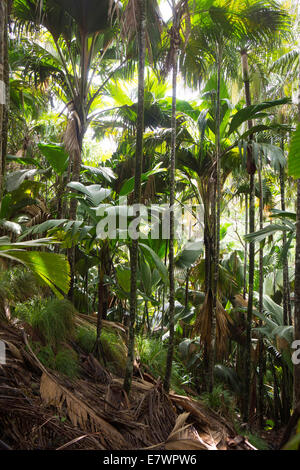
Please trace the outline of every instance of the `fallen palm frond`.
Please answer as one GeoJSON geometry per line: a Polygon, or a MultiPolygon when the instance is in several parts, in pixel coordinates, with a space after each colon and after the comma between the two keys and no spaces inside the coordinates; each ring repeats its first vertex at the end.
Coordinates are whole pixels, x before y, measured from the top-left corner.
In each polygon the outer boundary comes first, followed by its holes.
{"type": "Polygon", "coordinates": [[[7,364],[0,367],[0,440],[13,449],[87,449],[110,450],[154,449],[181,450],[222,449],[252,449],[245,439],[237,439],[235,432],[223,418],[207,408],[198,401],[185,396],[165,393],[159,380],[150,382],[137,377],[133,380],[131,393],[129,399],[123,392],[123,380],[106,371],[93,356],[87,355],[81,358],[82,378],[74,380],[49,370],[42,365],[31,348],[24,331],[6,323],[0,324],[0,338],[7,343],[7,364]]]}

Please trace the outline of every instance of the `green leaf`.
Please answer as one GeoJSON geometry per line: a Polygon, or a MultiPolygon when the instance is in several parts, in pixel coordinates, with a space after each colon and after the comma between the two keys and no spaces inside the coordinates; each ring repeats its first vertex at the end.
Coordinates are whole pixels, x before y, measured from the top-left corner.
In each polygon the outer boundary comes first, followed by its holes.
{"type": "Polygon", "coordinates": [[[87,196],[88,201],[95,207],[99,206],[100,203],[110,195],[112,191],[109,189],[105,189],[100,186],[95,184],[96,185],[85,186],[82,184],[78,182],[71,182],[67,185],[72,189],[74,189],[84,195],[87,196]]]}
{"type": "Polygon", "coordinates": [[[239,126],[246,121],[266,116],[266,114],[261,112],[272,107],[277,106],[284,104],[290,103],[290,98],[284,98],[282,99],[267,102],[263,102],[258,104],[248,106],[240,110],[235,114],[233,115],[228,132],[228,136],[238,129],[239,126]]]}
{"type": "Polygon", "coordinates": [[[6,178],[6,188],[8,192],[11,192],[18,189],[25,179],[32,178],[41,172],[41,170],[35,169],[32,169],[28,170],[19,170],[11,173],[7,173],[6,178]]]}
{"type": "Polygon", "coordinates": [[[62,255],[51,253],[32,251],[25,251],[13,249],[3,251],[0,251],[0,256],[8,258],[20,262],[28,267],[44,282],[51,288],[57,297],[64,298],[63,294],[68,294],[70,283],[70,268],[67,259],[62,255]]]}
{"type": "Polygon", "coordinates": [[[298,123],[296,131],[293,133],[290,146],[288,157],[288,174],[296,179],[300,179],[300,123],[298,123]]]}
{"type": "Polygon", "coordinates": [[[116,271],[117,281],[119,285],[123,290],[125,293],[129,293],[130,291],[131,274],[131,270],[129,268],[121,267],[123,266],[118,266],[116,269],[116,271]]]}
{"type": "Polygon", "coordinates": [[[139,243],[139,247],[146,251],[151,258],[160,274],[162,279],[165,284],[168,284],[169,280],[168,275],[168,271],[165,265],[164,264],[155,252],[148,246],[142,243],[139,243]]]}
{"type": "Polygon", "coordinates": [[[246,241],[250,242],[253,241],[258,243],[264,240],[268,237],[278,232],[289,232],[291,231],[291,227],[287,225],[279,224],[271,224],[256,232],[252,233],[249,234],[244,237],[246,241]]]}
{"type": "Polygon", "coordinates": [[[175,262],[175,266],[178,268],[187,269],[191,267],[197,260],[203,251],[203,242],[201,241],[196,241],[194,242],[188,242],[177,256],[176,255],[175,262]]]}
{"type": "Polygon", "coordinates": [[[8,161],[12,161],[22,165],[33,165],[39,168],[42,168],[39,162],[33,158],[27,157],[20,157],[11,155],[7,155],[6,160],[8,161]]]}
{"type": "Polygon", "coordinates": [[[140,262],[140,273],[144,291],[149,297],[151,296],[152,286],[152,280],[151,271],[150,267],[148,263],[145,259],[141,259],[140,262]]]}
{"type": "Polygon", "coordinates": [[[67,168],[68,164],[68,158],[69,160],[68,154],[62,145],[56,144],[50,144],[40,143],[38,146],[41,152],[51,166],[55,171],[59,175],[63,174],[67,168]]]}
{"type": "MultiPolygon", "coordinates": [[[[125,182],[122,186],[120,192],[120,196],[125,196],[132,192],[134,190],[135,178],[134,176],[126,181],[125,182]]],[[[146,182],[149,178],[152,175],[168,171],[164,168],[160,168],[160,164],[153,169],[141,175],[141,179],[142,183],[146,182]]]]}

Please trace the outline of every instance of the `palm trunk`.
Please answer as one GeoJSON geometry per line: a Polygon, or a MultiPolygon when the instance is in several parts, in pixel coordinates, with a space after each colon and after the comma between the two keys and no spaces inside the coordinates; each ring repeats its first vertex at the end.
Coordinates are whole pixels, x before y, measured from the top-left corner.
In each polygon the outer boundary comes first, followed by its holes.
{"type": "MultiPolygon", "coordinates": [[[[300,341],[300,179],[298,179],[297,184],[297,204],[296,227],[296,237],[295,260],[295,279],[294,298],[295,296],[294,305],[294,341],[300,341]]],[[[300,363],[298,364],[294,363],[294,409],[300,402],[300,363]]],[[[298,120],[300,123],[300,67],[299,69],[299,78],[298,89],[299,93],[298,100],[298,120]]],[[[299,52],[299,59],[300,57],[300,50],[299,52]]]]}
{"type": "MultiPolygon", "coordinates": [[[[246,423],[248,421],[251,377],[251,334],[253,310],[253,297],[255,258],[255,244],[252,240],[249,245],[249,276],[248,301],[247,316],[246,339],[245,372],[244,398],[243,413],[243,418],[246,423]]],[[[247,149],[247,171],[249,175],[250,188],[249,227],[250,233],[255,232],[255,177],[256,167],[253,158],[253,153],[251,143],[247,149]]],[[[248,58],[247,51],[243,50],[241,53],[244,85],[245,91],[246,106],[251,106],[251,101],[248,58]]],[[[248,124],[249,131],[253,126],[253,121],[249,119],[248,124]]],[[[251,134],[248,139],[251,141],[253,137],[251,134]]]]}
{"type": "MultiPolygon", "coordinates": [[[[243,298],[246,299],[247,289],[247,271],[248,251],[248,245],[247,241],[245,241],[244,254],[244,281],[243,294],[243,298]]],[[[248,233],[248,194],[245,194],[245,237],[248,233]]]]}
{"type": "MultiPolygon", "coordinates": [[[[290,291],[289,278],[288,256],[287,255],[283,261],[283,317],[285,325],[292,325],[291,316],[290,291]]],[[[280,181],[281,203],[281,210],[284,211],[286,210],[285,197],[285,175],[284,168],[280,166],[280,176],[279,174],[280,181]]],[[[287,240],[286,236],[286,232],[283,232],[283,246],[285,246],[287,240]]],[[[282,150],[284,150],[284,142],[282,138],[282,150]]]]}
{"type": "Polygon", "coordinates": [[[172,125],[171,150],[170,173],[170,228],[169,251],[169,281],[170,285],[169,298],[169,343],[167,357],[166,369],[164,381],[164,388],[167,393],[169,391],[172,368],[174,345],[174,330],[175,300],[174,258],[174,214],[175,192],[176,141],[176,110],[177,88],[178,55],[177,35],[178,28],[179,26],[175,8],[173,2],[173,33],[175,37],[173,37],[171,47],[174,47],[172,68],[173,72],[173,81],[172,85],[173,89],[172,104],[172,125]]]}
{"type": "Polygon", "coordinates": [[[7,139],[8,109],[7,111],[8,78],[7,48],[8,35],[7,31],[8,13],[8,4],[7,0],[2,0],[0,4],[0,199],[2,195],[5,167],[5,162],[7,139]]]}
{"type": "MultiPolygon", "coordinates": [[[[264,379],[264,345],[262,335],[260,335],[258,345],[259,351],[259,366],[258,389],[258,401],[257,405],[259,424],[260,428],[263,428],[264,422],[264,385],[263,387],[264,379]]],[[[264,285],[263,262],[264,251],[263,247],[264,245],[262,241],[260,244],[259,257],[259,311],[262,316],[263,312],[263,291],[264,285]]],[[[262,155],[260,155],[260,160],[258,176],[259,178],[259,185],[260,193],[259,208],[260,230],[264,229],[263,228],[263,210],[264,204],[263,195],[262,172],[262,155]]],[[[262,327],[262,322],[260,319],[259,326],[262,327]]]]}
{"type": "MultiPolygon", "coordinates": [[[[145,86],[144,82],[145,68],[146,33],[146,5],[148,0],[138,0],[138,14],[139,18],[138,23],[139,70],[138,75],[138,102],[137,123],[135,169],[134,204],[140,203],[141,199],[141,180],[143,153],[144,114],[144,92],[145,86]]],[[[137,297],[137,278],[138,256],[138,240],[132,240],[130,252],[131,283],[130,298],[130,323],[129,330],[128,353],[124,382],[124,389],[128,395],[131,388],[133,370],[134,354],[135,324],[136,319],[137,297]]]]}
{"type": "Polygon", "coordinates": [[[220,123],[221,119],[220,114],[220,95],[221,73],[221,55],[220,48],[218,45],[217,68],[217,86],[216,109],[216,145],[215,172],[215,190],[213,214],[214,218],[214,235],[213,258],[213,299],[211,325],[211,332],[209,358],[208,392],[212,392],[214,384],[214,376],[215,354],[216,339],[217,317],[217,301],[218,291],[219,269],[220,245],[220,229],[221,195],[221,183],[220,150],[220,123]]]}
{"type": "MultiPolygon", "coordinates": [[[[297,202],[296,233],[296,243],[295,266],[295,289],[294,294],[295,298],[294,305],[294,341],[300,341],[300,178],[297,182],[297,202]]],[[[300,364],[294,363],[294,409],[300,402],[300,364]]],[[[299,113],[299,119],[300,117],[300,111],[299,113]]]]}

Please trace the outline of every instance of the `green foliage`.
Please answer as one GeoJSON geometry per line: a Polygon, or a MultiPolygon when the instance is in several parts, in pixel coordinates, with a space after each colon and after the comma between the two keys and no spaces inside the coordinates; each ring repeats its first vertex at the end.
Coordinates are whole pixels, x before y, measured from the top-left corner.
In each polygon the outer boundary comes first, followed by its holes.
{"type": "Polygon", "coordinates": [[[109,370],[117,375],[124,376],[125,370],[127,359],[127,348],[124,342],[118,333],[111,329],[111,330],[103,328],[101,335],[101,344],[103,349],[103,353],[109,370]]]}
{"type": "Polygon", "coordinates": [[[56,172],[56,173],[61,175],[67,169],[68,161],[68,155],[62,146],[57,144],[45,144],[40,143],[38,146],[41,152],[51,166],[56,172]]]}
{"type": "Polygon", "coordinates": [[[34,329],[39,337],[45,345],[49,345],[55,349],[57,349],[60,345],[62,343],[72,338],[74,331],[74,317],[76,311],[72,303],[65,299],[62,300],[53,298],[54,299],[40,300],[33,300],[17,305],[14,314],[16,317],[28,322],[34,329]]]}
{"type": "Polygon", "coordinates": [[[79,345],[87,354],[92,353],[96,340],[96,329],[91,327],[90,328],[86,327],[79,327],[76,331],[76,341],[79,345]]]}
{"type": "Polygon", "coordinates": [[[201,395],[201,399],[204,404],[223,416],[228,417],[234,421],[235,415],[235,401],[231,393],[227,390],[221,385],[216,385],[211,393],[205,392],[201,395]]]}
{"type": "MultiPolygon", "coordinates": [[[[145,365],[156,378],[163,378],[165,373],[166,366],[167,350],[166,344],[163,343],[161,339],[153,338],[150,337],[146,338],[142,336],[137,336],[137,350],[141,363],[145,365]]],[[[185,393],[182,387],[183,384],[190,383],[191,379],[187,370],[178,357],[175,356],[173,362],[171,378],[171,386],[176,392],[184,395],[185,393]]]]}
{"type": "Polygon", "coordinates": [[[45,345],[41,345],[40,343],[35,341],[31,343],[31,346],[40,361],[45,367],[56,371],[72,379],[78,378],[80,371],[79,361],[76,352],[71,349],[67,348],[60,348],[57,352],[57,354],[54,353],[53,347],[49,344],[45,345]]]}
{"type": "Polygon", "coordinates": [[[38,247],[44,247],[51,243],[51,239],[42,239],[24,242],[11,243],[9,237],[0,237],[0,257],[19,262],[30,268],[34,274],[38,277],[53,290],[57,297],[63,298],[63,293],[67,294],[69,290],[70,278],[70,266],[65,256],[59,254],[36,251],[26,251],[26,250],[38,247]]]}
{"type": "Polygon", "coordinates": [[[72,379],[78,377],[79,373],[79,366],[77,354],[73,350],[69,349],[60,349],[55,357],[55,370],[67,376],[72,379]]]}
{"type": "Polygon", "coordinates": [[[288,160],[288,174],[296,179],[300,178],[300,122],[297,126],[297,128],[292,137],[289,151],[288,160]]]}
{"type": "Polygon", "coordinates": [[[241,434],[246,436],[248,440],[256,449],[261,450],[269,450],[269,447],[267,442],[257,434],[246,432],[241,431],[241,434]]]}
{"type": "Polygon", "coordinates": [[[23,302],[29,299],[33,299],[37,296],[42,296],[43,294],[48,292],[48,289],[41,285],[41,284],[31,271],[22,266],[18,266],[4,272],[0,272],[0,301],[2,305],[5,300],[12,306],[19,302],[23,302]]]}
{"type": "Polygon", "coordinates": [[[55,370],[55,355],[51,346],[50,345],[42,346],[38,344],[40,343],[35,343],[32,345],[36,352],[38,358],[45,367],[51,369],[55,370]]]}
{"type": "MultiPolygon", "coordinates": [[[[123,376],[125,369],[127,357],[127,349],[125,343],[118,333],[111,329],[104,327],[103,326],[101,334],[101,345],[105,360],[104,362],[100,359],[104,363],[105,362],[108,369],[113,373],[119,376],[123,376]]],[[[91,326],[89,327],[83,326],[85,327],[79,327],[76,332],[76,341],[83,350],[88,354],[93,352],[96,341],[96,328],[91,326]]]]}

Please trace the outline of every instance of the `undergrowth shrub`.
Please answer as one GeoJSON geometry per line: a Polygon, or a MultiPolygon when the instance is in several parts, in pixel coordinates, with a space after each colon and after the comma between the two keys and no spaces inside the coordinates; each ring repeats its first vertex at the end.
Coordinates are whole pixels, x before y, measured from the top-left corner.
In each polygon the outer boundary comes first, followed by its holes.
{"type": "Polygon", "coordinates": [[[127,347],[118,333],[112,330],[107,329],[103,329],[101,336],[101,342],[108,369],[117,375],[123,376],[125,373],[126,364],[127,360],[127,347]]]}
{"type": "Polygon", "coordinates": [[[208,407],[212,409],[223,416],[225,416],[233,420],[235,419],[235,400],[231,393],[227,390],[220,384],[214,387],[212,392],[205,392],[201,395],[201,399],[204,404],[208,407]]]}
{"type": "MultiPolygon", "coordinates": [[[[160,339],[154,338],[146,338],[138,335],[137,340],[137,346],[138,354],[142,364],[146,365],[155,378],[161,377],[163,379],[165,374],[167,354],[167,347],[160,339]]],[[[182,388],[182,385],[190,382],[190,375],[185,367],[175,353],[172,367],[171,380],[171,387],[177,392],[181,394],[186,394],[182,388]]]]}
{"type": "Polygon", "coordinates": [[[74,378],[78,377],[79,373],[79,366],[78,357],[74,350],[68,349],[62,349],[58,351],[58,352],[55,358],[55,369],[59,372],[69,377],[70,378],[74,378]]]}
{"type": "Polygon", "coordinates": [[[48,344],[49,345],[43,346],[37,342],[31,342],[31,346],[40,361],[45,367],[56,371],[67,376],[72,379],[78,377],[80,368],[79,363],[78,357],[75,351],[66,348],[62,348],[55,354],[52,347],[48,344]]]}
{"type": "Polygon", "coordinates": [[[96,328],[88,327],[79,327],[76,332],[76,341],[83,350],[84,352],[88,354],[92,353],[96,340],[96,328]]]}
{"type": "Polygon", "coordinates": [[[45,343],[57,348],[61,342],[69,340],[73,336],[74,330],[74,316],[76,312],[75,308],[69,300],[65,299],[62,300],[53,298],[47,301],[44,306],[35,312],[32,318],[32,327],[37,330],[42,337],[45,343]]]}
{"type": "Polygon", "coordinates": [[[26,301],[30,299],[41,297],[45,294],[47,294],[49,290],[46,286],[42,286],[38,279],[34,275],[31,271],[22,266],[18,266],[5,271],[0,271],[0,311],[3,313],[5,301],[13,308],[17,303],[26,301]]]}
{"type": "MultiPolygon", "coordinates": [[[[127,348],[124,342],[118,333],[111,329],[103,328],[101,334],[101,344],[107,368],[114,374],[123,376],[125,371],[127,356],[127,348]]],[[[91,326],[92,327],[78,327],[76,335],[76,340],[80,347],[87,353],[92,353],[96,342],[96,328],[91,326]]],[[[102,364],[105,365],[104,361],[101,360],[102,364]]]]}
{"type": "Polygon", "coordinates": [[[74,316],[77,312],[71,302],[65,299],[58,299],[54,298],[45,300],[35,299],[17,305],[14,312],[14,316],[29,323],[33,328],[44,345],[48,344],[55,349],[57,349],[59,344],[70,339],[74,333],[74,316]]]}

